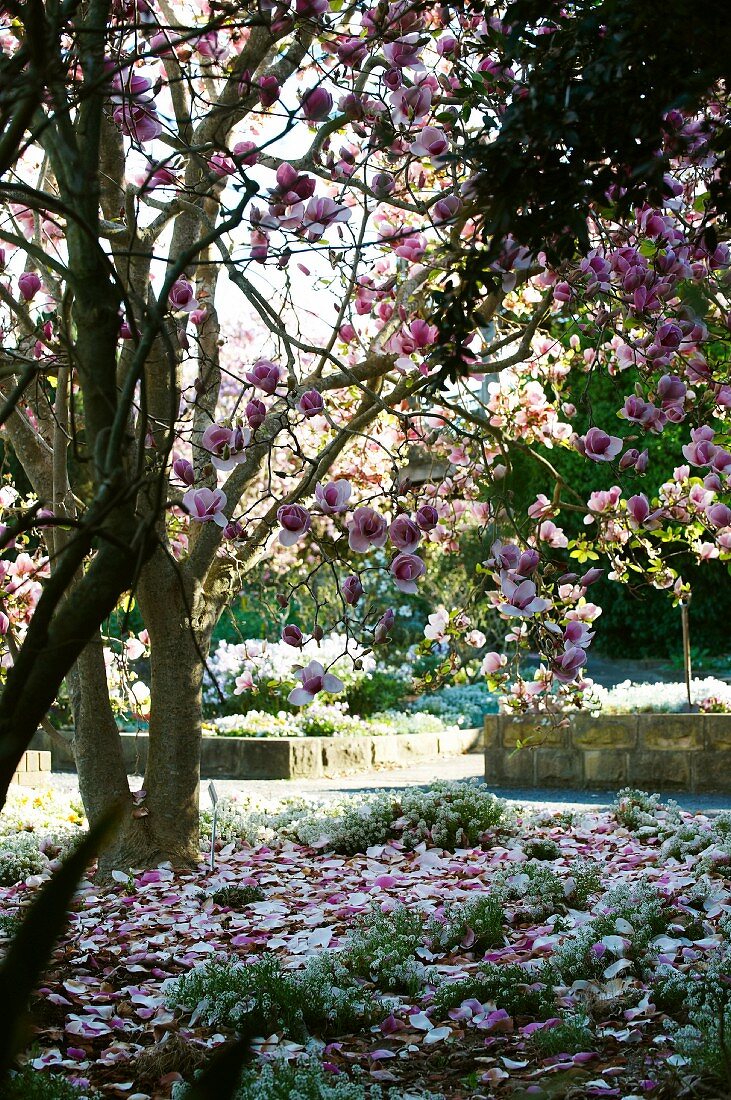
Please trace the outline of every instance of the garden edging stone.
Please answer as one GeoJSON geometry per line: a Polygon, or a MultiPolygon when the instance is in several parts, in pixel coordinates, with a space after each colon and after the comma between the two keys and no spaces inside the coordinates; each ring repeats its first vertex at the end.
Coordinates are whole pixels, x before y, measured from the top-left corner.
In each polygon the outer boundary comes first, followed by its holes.
{"type": "Polygon", "coordinates": [[[701,713],[649,713],[597,715],[579,713],[567,716],[566,726],[553,725],[547,720],[528,716],[488,715],[485,719],[485,782],[495,787],[606,789],[628,786],[656,791],[731,792],[731,714],[701,713]]]}
{"type": "MultiPolygon", "coordinates": [[[[201,740],[201,778],[252,779],[269,780],[319,778],[324,776],[366,773],[376,767],[407,766],[414,761],[483,751],[483,729],[451,729],[439,733],[283,738],[206,736],[201,740]]],[[[147,733],[121,733],[122,751],[128,774],[139,774],[144,771],[147,757],[148,737],[147,733]]],[[[65,750],[40,730],[31,743],[34,749],[50,750],[53,771],[76,771],[70,744],[65,750]]]]}

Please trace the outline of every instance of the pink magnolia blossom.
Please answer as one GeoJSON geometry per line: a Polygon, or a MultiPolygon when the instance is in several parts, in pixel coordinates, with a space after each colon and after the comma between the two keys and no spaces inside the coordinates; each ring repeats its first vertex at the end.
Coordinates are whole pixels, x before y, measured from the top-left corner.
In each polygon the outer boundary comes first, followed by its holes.
{"type": "Polygon", "coordinates": [[[391,116],[395,126],[403,125],[408,126],[422,119],[429,113],[432,97],[432,91],[429,86],[423,84],[413,86],[407,89],[400,88],[390,95],[391,111],[391,116]]]}
{"type": "Polygon", "coordinates": [[[438,525],[439,519],[439,515],[435,507],[427,504],[420,507],[417,511],[415,516],[416,522],[421,530],[427,532],[432,530],[438,525]]]}
{"type": "Polygon", "coordinates": [[[250,371],[246,373],[245,377],[250,384],[262,390],[266,393],[270,395],[274,393],[280,380],[281,372],[280,367],[274,363],[267,360],[263,359],[256,362],[250,371]]]}
{"type": "Polygon", "coordinates": [[[226,494],[221,490],[204,487],[198,489],[192,488],[187,491],[182,498],[182,502],[191,519],[200,522],[212,521],[221,527],[225,527],[228,521],[223,512],[227,502],[226,494]]]}
{"type": "Polygon", "coordinates": [[[725,528],[731,525],[731,509],[725,504],[721,502],[717,502],[706,507],[706,517],[712,526],[718,529],[725,528]]]}
{"type": "Polygon", "coordinates": [[[302,394],[297,404],[297,408],[305,417],[310,418],[324,412],[324,402],[322,396],[319,391],[315,389],[311,389],[302,394]]]}
{"type": "Polygon", "coordinates": [[[388,533],[387,522],[381,514],[369,506],[364,506],[355,509],[349,524],[349,548],[357,553],[367,553],[371,547],[382,547],[386,542],[388,533]]]}
{"type": "Polygon", "coordinates": [[[346,510],[352,489],[350,482],[346,479],[340,479],[330,482],[325,486],[318,482],[315,488],[315,499],[321,511],[325,514],[336,514],[346,510]]]}
{"type": "Polygon", "coordinates": [[[177,312],[183,312],[190,313],[198,306],[191,283],[184,279],[179,279],[171,286],[168,296],[168,301],[170,308],[177,312]]]}
{"type": "Polygon", "coordinates": [[[360,579],[357,575],[351,574],[345,580],[342,585],[342,595],[344,600],[348,605],[353,606],[357,605],[364,592],[360,579]]]}
{"type": "Polygon", "coordinates": [[[565,650],[559,657],[554,660],[552,667],[555,677],[561,682],[567,683],[574,680],[586,661],[586,655],[585,651],[577,646],[569,646],[565,650]]]}
{"type": "Polygon", "coordinates": [[[419,135],[410,145],[411,152],[418,156],[436,158],[443,156],[449,150],[449,141],[444,131],[437,127],[425,126],[419,135]]]}
{"type": "Polygon", "coordinates": [[[374,632],[374,644],[378,645],[383,644],[388,641],[390,632],[394,625],[395,621],[395,613],[391,607],[381,617],[377,623],[374,632]]]}
{"type": "Polygon", "coordinates": [[[584,437],[578,437],[576,444],[577,450],[586,457],[593,461],[600,462],[612,461],[618,455],[622,448],[622,440],[618,437],[611,436],[597,427],[591,427],[584,437]]]}
{"type": "Polygon", "coordinates": [[[713,441],[715,434],[714,429],[707,425],[691,430],[691,443],[683,446],[682,451],[684,456],[691,465],[698,466],[710,465],[717,449],[713,441]]]}
{"type": "Polygon", "coordinates": [[[421,71],[426,68],[419,54],[421,37],[418,33],[411,33],[386,44],[383,49],[384,55],[389,64],[398,69],[408,68],[414,71],[421,71]]]}
{"type": "Polygon", "coordinates": [[[407,594],[413,594],[417,592],[417,586],[416,581],[425,574],[426,570],[423,560],[416,555],[409,553],[400,553],[393,560],[390,567],[390,571],[395,581],[396,587],[401,591],[407,594]]]}
{"type": "Polygon", "coordinates": [[[313,659],[309,664],[296,672],[296,677],[301,680],[301,686],[293,689],[288,696],[288,701],[294,705],[301,706],[311,704],[319,692],[338,693],[344,689],[344,684],[338,677],[330,673],[326,673],[321,663],[313,659]]]}
{"type": "Polygon", "coordinates": [[[41,288],[41,280],[37,273],[33,271],[28,271],[21,274],[18,278],[18,285],[23,301],[30,302],[41,288]]]}
{"type": "Polygon", "coordinates": [[[304,118],[311,122],[322,121],[330,115],[333,107],[333,98],[329,91],[323,87],[315,87],[305,92],[302,97],[301,105],[304,118]]]}
{"type": "Polygon", "coordinates": [[[304,642],[302,632],[299,627],[294,624],[288,624],[283,628],[281,637],[283,642],[295,648],[301,648],[304,642]]]}
{"type": "Polygon", "coordinates": [[[345,206],[337,203],[329,197],[316,198],[312,197],[304,210],[302,225],[308,240],[314,242],[322,237],[329,226],[335,223],[349,221],[352,212],[345,206]]]}
{"type": "Polygon", "coordinates": [[[250,432],[248,428],[237,427],[232,429],[218,424],[211,424],[205,431],[201,439],[201,446],[213,454],[212,463],[215,468],[222,471],[229,471],[246,459],[246,448],[250,441],[250,432]]]}
{"type": "Polygon", "coordinates": [[[389,531],[390,540],[398,549],[407,553],[412,553],[417,547],[421,539],[421,533],[416,523],[411,520],[407,514],[403,513],[397,516],[391,524],[389,531]]]}
{"type": "Polygon", "coordinates": [[[523,580],[519,584],[507,577],[502,582],[502,591],[506,601],[498,605],[500,612],[508,616],[527,617],[541,613],[550,606],[550,602],[536,595],[536,586],[531,580],[523,580]]]}
{"type": "Polygon", "coordinates": [[[253,398],[246,404],[245,414],[251,430],[255,430],[265,422],[267,410],[264,402],[257,398],[253,398]]]}
{"type": "Polygon", "coordinates": [[[137,103],[125,101],[122,105],[116,107],[113,113],[114,121],[123,134],[142,144],[155,140],[162,132],[162,124],[156,114],[153,107],[147,107],[137,103]]]}
{"type": "Polygon", "coordinates": [[[487,676],[492,675],[500,671],[507,663],[507,657],[495,651],[491,651],[484,656],[481,666],[480,671],[482,675],[487,676]]]}
{"type": "Polygon", "coordinates": [[[311,529],[311,517],[307,509],[297,504],[284,504],[277,510],[277,520],[281,527],[278,536],[280,544],[286,546],[292,546],[311,529]]]}
{"type": "Polygon", "coordinates": [[[173,472],[175,476],[185,484],[189,486],[193,486],[195,478],[194,471],[191,462],[183,458],[177,458],[173,463],[173,472]]]}

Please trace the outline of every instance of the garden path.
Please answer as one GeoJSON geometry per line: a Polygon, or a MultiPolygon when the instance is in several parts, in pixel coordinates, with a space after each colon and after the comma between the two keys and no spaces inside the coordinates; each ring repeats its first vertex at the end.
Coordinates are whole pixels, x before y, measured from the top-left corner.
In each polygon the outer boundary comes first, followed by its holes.
{"type": "MultiPolygon", "coordinates": [[[[219,797],[248,796],[264,800],[302,796],[324,801],[345,795],[384,789],[400,789],[413,786],[427,786],[436,779],[453,781],[483,778],[484,770],[483,754],[473,753],[431,761],[417,762],[407,768],[374,770],[367,774],[326,778],[294,780],[216,780],[215,784],[219,797]]],[[[496,794],[524,805],[546,807],[557,810],[579,807],[605,808],[613,801],[614,791],[512,789],[508,791],[495,789],[496,794]]],[[[685,810],[702,812],[731,810],[731,794],[708,794],[698,795],[680,792],[670,796],[685,810]]],[[[56,790],[78,795],[77,775],[54,773],[49,781],[56,790]]],[[[208,781],[204,781],[201,788],[201,808],[209,807],[208,781]]],[[[141,785],[141,777],[130,777],[134,790],[141,785]]]]}

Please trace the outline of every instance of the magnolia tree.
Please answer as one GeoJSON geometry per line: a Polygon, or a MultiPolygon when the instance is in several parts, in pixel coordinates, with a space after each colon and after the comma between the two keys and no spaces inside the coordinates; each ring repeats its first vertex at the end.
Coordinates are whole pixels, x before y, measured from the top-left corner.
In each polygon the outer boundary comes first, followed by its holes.
{"type": "MultiPolygon", "coordinates": [[[[489,601],[504,620],[515,654],[532,646],[544,656],[537,679],[524,683],[503,652],[483,653],[483,671],[519,710],[558,711],[585,690],[584,667],[598,612],[587,591],[600,571],[571,572],[566,556],[608,556],[619,580],[630,571],[681,594],[671,555],[683,543],[700,558],[731,555],[731,513],[724,500],[731,459],[724,447],[723,425],[731,391],[704,350],[725,325],[726,247],[708,243],[701,196],[715,168],[697,120],[677,115],[677,126],[700,134],[678,157],[666,204],[617,221],[608,202],[590,220],[591,253],[556,268],[507,236],[490,260],[489,286],[464,324],[450,326],[461,252],[480,248],[481,184],[470,158],[475,136],[521,92],[520,73],[500,70],[491,44],[504,28],[482,5],[332,4],[325,0],[204,6],[134,0],[112,5],[94,1],[57,17],[18,7],[3,36],[6,68],[18,77],[1,149],[5,276],[2,280],[4,439],[32,487],[5,487],[3,628],[9,668],[0,707],[5,779],[67,675],[74,714],[74,745],[85,806],[92,823],[114,799],[128,808],[109,864],[196,859],[202,678],[213,627],[264,557],[280,561],[283,642],[294,648],[336,629],[344,650],[329,661],[304,660],[289,700],[299,706],[342,686],[329,663],[387,647],[395,616],[381,596],[416,592],[433,553],[455,551],[464,524],[480,528],[486,551],[464,606],[435,611],[425,629],[426,645],[470,635],[469,600],[489,601]],[[122,595],[139,604],[146,634],[127,643],[130,657],[150,646],[149,752],[142,791],[128,789],[98,627],[122,595]],[[545,450],[561,446],[617,471],[617,487],[581,501],[556,473],[555,491],[516,516],[507,489],[514,450],[529,451],[552,474],[545,450]],[[633,378],[620,413],[625,427],[600,423],[578,436],[569,373],[575,364],[633,378]],[[683,421],[689,426],[685,459],[652,499],[634,483],[647,468],[640,435],[683,421]],[[311,593],[312,621],[307,630],[286,621],[290,601],[301,586],[311,593]],[[577,509],[587,518],[586,537],[571,545],[559,524],[561,508],[577,509]],[[455,370],[444,380],[445,345],[459,332],[455,370]],[[332,599],[323,605],[316,578],[325,574],[332,599]],[[281,561],[307,565],[286,576],[281,561]]],[[[711,101],[708,126],[722,124],[711,101]]]]}

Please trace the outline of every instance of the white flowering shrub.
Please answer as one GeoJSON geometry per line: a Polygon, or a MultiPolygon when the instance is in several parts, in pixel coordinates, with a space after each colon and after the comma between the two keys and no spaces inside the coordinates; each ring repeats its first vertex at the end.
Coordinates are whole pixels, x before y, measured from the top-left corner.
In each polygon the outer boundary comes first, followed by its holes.
{"type": "Polygon", "coordinates": [[[506,807],[502,801],[476,784],[436,782],[428,790],[408,789],[401,794],[402,840],[412,848],[423,841],[449,849],[479,845],[485,833],[503,826],[505,822],[506,807]]]}
{"type": "Polygon", "coordinates": [[[686,1059],[705,1085],[723,1089],[721,1095],[727,1096],[731,1090],[731,948],[725,945],[708,954],[705,966],[688,974],[682,991],[689,1022],[686,1026],[673,1028],[673,1037],[677,1053],[686,1059]]]}
{"type": "Polygon", "coordinates": [[[192,1021],[213,1028],[225,1027],[234,1030],[253,1029],[256,1034],[268,1034],[278,1029],[295,1038],[304,1038],[313,1030],[332,1034],[357,1029],[373,1022],[381,1012],[372,994],[354,980],[334,952],[324,951],[309,959],[302,970],[284,970],[279,959],[273,955],[266,955],[246,964],[235,958],[213,958],[177,978],[165,980],[163,988],[168,1006],[182,1008],[192,1014],[192,1021]]]}
{"type": "Polygon", "coordinates": [[[343,947],[342,960],[350,973],[372,981],[382,990],[403,992],[415,995],[424,984],[427,969],[416,957],[416,951],[422,945],[425,931],[423,918],[418,912],[399,905],[385,913],[377,906],[356,918],[353,930],[348,936],[343,947]]]}
{"type": "MultiPolygon", "coordinates": [[[[247,798],[224,799],[219,802],[217,835],[223,844],[236,840],[253,845],[286,839],[307,845],[317,845],[345,854],[355,854],[391,839],[401,839],[412,848],[424,839],[446,848],[478,845],[486,833],[498,830],[505,832],[511,827],[505,803],[475,784],[438,782],[426,790],[410,789],[398,792],[373,792],[356,797],[350,796],[321,803],[300,798],[266,803],[247,798]]],[[[212,812],[208,809],[201,812],[201,835],[210,840],[212,812]]]]}
{"type": "MultiPolygon", "coordinates": [[[[291,1063],[282,1057],[275,1058],[268,1063],[245,1072],[231,1100],[444,1100],[442,1094],[393,1088],[384,1091],[380,1085],[362,1080],[357,1068],[352,1077],[323,1064],[319,1059],[308,1056],[291,1063]]],[[[172,1094],[172,1100],[187,1100],[191,1092],[191,1087],[185,1084],[174,1084],[172,1094]]]]}
{"type": "Polygon", "coordinates": [[[458,726],[462,728],[477,728],[483,726],[485,715],[498,713],[498,695],[489,691],[485,683],[477,683],[445,687],[435,692],[423,696],[408,706],[411,712],[417,714],[432,714],[442,719],[446,724],[458,726]]]}
{"type": "Polygon", "coordinates": [[[282,693],[285,686],[294,686],[296,667],[305,665],[314,659],[340,678],[346,686],[361,679],[376,667],[376,659],[343,634],[331,634],[318,642],[311,638],[299,650],[281,641],[273,642],[257,639],[248,640],[238,644],[221,641],[209,658],[204,678],[203,695],[205,704],[216,707],[221,703],[221,696],[227,700],[236,695],[244,695],[255,703],[257,694],[268,689],[282,693]]]}
{"type": "MultiPolygon", "coordinates": [[[[608,689],[595,684],[592,688],[592,696],[596,709],[606,713],[645,713],[652,712],[663,713],[683,711],[688,705],[685,683],[646,682],[638,683],[627,680],[608,689]]],[[[731,685],[712,676],[702,679],[696,678],[691,681],[691,696],[694,704],[704,710],[731,711],[731,685]]]]}
{"type": "Polygon", "coordinates": [[[430,714],[390,712],[376,714],[369,718],[361,718],[347,713],[347,704],[339,701],[327,703],[317,700],[294,715],[281,711],[275,714],[254,710],[246,713],[216,717],[207,723],[207,731],[219,736],[266,737],[349,736],[360,735],[380,736],[419,733],[441,733],[450,728],[440,718],[430,714]]]}
{"type": "Polygon", "coordinates": [[[0,848],[0,886],[10,886],[23,881],[30,876],[40,874],[47,868],[49,860],[40,850],[38,838],[32,834],[21,833],[15,836],[3,836],[0,848]]]}

